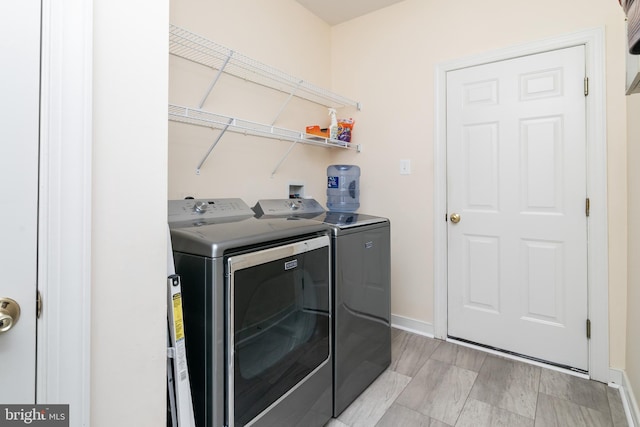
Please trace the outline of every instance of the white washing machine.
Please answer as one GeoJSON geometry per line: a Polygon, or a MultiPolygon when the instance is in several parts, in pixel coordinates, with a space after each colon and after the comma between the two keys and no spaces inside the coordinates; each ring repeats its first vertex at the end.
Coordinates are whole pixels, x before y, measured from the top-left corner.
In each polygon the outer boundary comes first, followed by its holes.
{"type": "Polygon", "coordinates": [[[312,199],[266,199],[258,201],[253,209],[257,217],[266,220],[275,218],[310,219],[331,226],[333,277],[333,335],[334,393],[333,416],[336,417],[348,407],[391,363],[390,262],[390,221],[386,218],[356,213],[325,211],[317,201],[312,199]]]}
{"type": "Polygon", "coordinates": [[[169,223],[176,273],[181,276],[187,358],[197,427],[238,427],[323,426],[332,416],[332,389],[330,228],[316,221],[282,218],[265,221],[254,218],[253,211],[240,199],[169,200],[169,223]]]}

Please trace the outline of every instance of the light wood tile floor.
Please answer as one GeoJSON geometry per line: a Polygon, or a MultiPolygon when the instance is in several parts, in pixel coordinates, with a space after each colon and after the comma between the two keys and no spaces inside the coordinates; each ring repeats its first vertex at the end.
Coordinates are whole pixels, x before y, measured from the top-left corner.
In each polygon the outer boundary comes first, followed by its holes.
{"type": "Polygon", "coordinates": [[[454,344],[392,329],[392,362],[389,368],[357,399],[336,419],[332,419],[325,427],[481,427],[485,426],[526,427],[617,427],[628,426],[619,392],[605,384],[580,378],[567,374],[508,359],[454,344]]]}

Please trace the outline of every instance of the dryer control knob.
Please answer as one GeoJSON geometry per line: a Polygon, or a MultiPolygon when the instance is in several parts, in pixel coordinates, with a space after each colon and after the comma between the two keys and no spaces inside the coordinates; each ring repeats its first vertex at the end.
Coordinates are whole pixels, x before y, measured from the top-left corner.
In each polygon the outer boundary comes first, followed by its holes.
{"type": "Polygon", "coordinates": [[[293,210],[295,210],[299,209],[299,206],[294,203],[296,202],[289,202],[289,207],[293,210]]]}
{"type": "Polygon", "coordinates": [[[200,201],[196,201],[194,205],[194,211],[197,213],[203,213],[207,210],[208,206],[207,202],[200,201]]]}

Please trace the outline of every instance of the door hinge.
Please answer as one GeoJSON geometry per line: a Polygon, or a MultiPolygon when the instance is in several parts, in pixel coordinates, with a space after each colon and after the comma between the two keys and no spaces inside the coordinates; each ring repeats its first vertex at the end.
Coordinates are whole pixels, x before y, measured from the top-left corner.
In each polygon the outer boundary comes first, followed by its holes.
{"type": "Polygon", "coordinates": [[[590,199],[588,198],[586,198],[585,203],[585,213],[588,218],[590,215],[590,199]]]}
{"type": "Polygon", "coordinates": [[[589,95],[589,79],[590,78],[586,77],[584,79],[584,95],[587,96],[589,95]]]}
{"type": "Polygon", "coordinates": [[[591,337],[591,324],[590,319],[587,319],[586,322],[586,331],[587,339],[590,339],[591,337]]]}
{"type": "Polygon", "coordinates": [[[41,316],[42,310],[42,297],[40,292],[38,289],[37,293],[36,310],[36,316],[38,320],[41,316]]]}

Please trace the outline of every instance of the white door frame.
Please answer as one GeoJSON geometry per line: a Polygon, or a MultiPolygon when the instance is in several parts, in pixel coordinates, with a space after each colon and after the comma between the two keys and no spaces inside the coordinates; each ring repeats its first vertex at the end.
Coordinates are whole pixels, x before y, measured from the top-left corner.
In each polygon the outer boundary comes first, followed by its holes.
{"type": "Polygon", "coordinates": [[[38,286],[43,298],[42,316],[38,322],[36,381],[36,403],[57,403],[70,405],[72,426],[89,426],[90,420],[91,240],[91,208],[92,124],[93,2],[88,0],[42,0],[42,34],[41,103],[38,265],[38,286]]]}
{"type": "Polygon", "coordinates": [[[607,171],[605,73],[604,28],[596,28],[464,58],[437,65],[435,73],[435,97],[434,195],[434,333],[437,338],[447,339],[447,223],[445,219],[447,208],[446,131],[446,73],[458,69],[584,44],[586,51],[586,74],[589,79],[589,95],[586,99],[587,143],[587,190],[591,205],[588,227],[588,311],[592,326],[589,344],[589,374],[592,379],[609,383],[609,327],[608,304],[608,239],[607,216],[607,171]]]}

